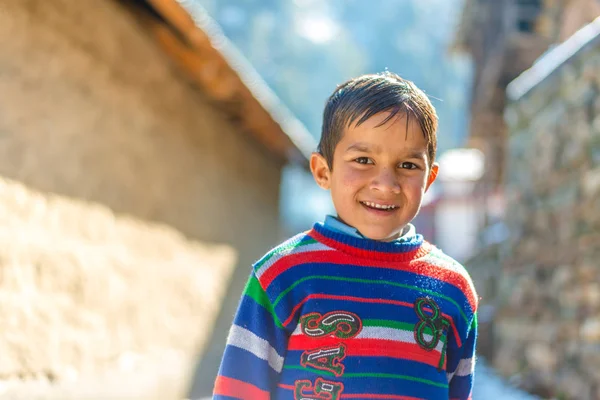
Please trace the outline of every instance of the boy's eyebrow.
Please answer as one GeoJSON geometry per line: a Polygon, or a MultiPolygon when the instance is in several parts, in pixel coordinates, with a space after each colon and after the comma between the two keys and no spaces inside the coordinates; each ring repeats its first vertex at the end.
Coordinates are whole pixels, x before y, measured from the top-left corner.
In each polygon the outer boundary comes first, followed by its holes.
{"type": "Polygon", "coordinates": [[[380,151],[380,147],[376,145],[375,146],[367,144],[368,143],[359,142],[351,145],[345,150],[347,151],[351,151],[368,152],[372,151],[376,152],[380,151]]]}
{"type": "MultiPolygon", "coordinates": [[[[347,151],[370,152],[376,153],[381,151],[380,146],[376,145],[370,145],[366,143],[362,142],[358,142],[351,145],[345,150],[347,151]]],[[[422,159],[427,153],[425,149],[407,149],[404,155],[405,157],[412,158],[422,159]]]]}
{"type": "Polygon", "coordinates": [[[406,152],[406,156],[410,158],[424,158],[422,157],[427,155],[427,154],[426,150],[412,149],[411,149],[406,152]]]}

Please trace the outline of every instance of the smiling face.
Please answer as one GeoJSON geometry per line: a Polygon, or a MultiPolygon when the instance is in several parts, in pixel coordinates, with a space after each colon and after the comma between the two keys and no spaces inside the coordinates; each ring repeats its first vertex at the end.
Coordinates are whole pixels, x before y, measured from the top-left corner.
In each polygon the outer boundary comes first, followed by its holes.
{"type": "Polygon", "coordinates": [[[404,228],[418,213],[424,194],[436,177],[438,168],[437,164],[430,165],[427,142],[418,124],[411,117],[407,125],[406,115],[399,114],[384,124],[380,125],[389,114],[386,112],[377,114],[358,126],[353,125],[345,129],[341,139],[335,148],[331,169],[322,155],[314,153],[311,159],[311,170],[319,187],[330,190],[333,202],[339,218],[347,224],[354,227],[367,238],[383,241],[390,241],[398,238],[404,228]]]}

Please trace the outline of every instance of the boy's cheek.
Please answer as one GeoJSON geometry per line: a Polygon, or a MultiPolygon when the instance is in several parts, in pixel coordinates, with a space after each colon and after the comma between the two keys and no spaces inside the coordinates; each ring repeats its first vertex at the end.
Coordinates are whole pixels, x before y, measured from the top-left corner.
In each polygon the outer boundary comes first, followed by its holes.
{"type": "Polygon", "coordinates": [[[355,185],[367,180],[366,172],[356,169],[350,168],[346,168],[343,172],[341,179],[344,185],[355,185]]]}

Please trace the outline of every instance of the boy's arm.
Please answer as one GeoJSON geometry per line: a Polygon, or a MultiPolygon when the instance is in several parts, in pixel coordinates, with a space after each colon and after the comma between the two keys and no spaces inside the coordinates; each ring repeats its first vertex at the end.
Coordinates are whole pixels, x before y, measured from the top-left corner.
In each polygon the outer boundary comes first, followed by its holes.
{"type": "Polygon", "coordinates": [[[461,357],[454,371],[448,371],[450,377],[449,384],[449,398],[452,400],[470,400],[472,395],[472,389],[474,376],[475,360],[475,352],[477,336],[477,315],[476,312],[473,316],[467,336],[457,355],[461,357]]]}
{"type": "Polygon", "coordinates": [[[232,326],[230,330],[225,351],[215,384],[213,395],[213,400],[236,398],[234,399],[269,400],[277,385],[282,368],[287,345],[288,336],[276,315],[270,301],[253,272],[246,286],[232,326]]]}

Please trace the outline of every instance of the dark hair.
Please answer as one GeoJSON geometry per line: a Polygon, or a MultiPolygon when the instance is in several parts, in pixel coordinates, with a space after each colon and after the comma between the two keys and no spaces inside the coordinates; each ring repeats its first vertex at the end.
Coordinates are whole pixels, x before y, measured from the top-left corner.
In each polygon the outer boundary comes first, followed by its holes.
{"type": "Polygon", "coordinates": [[[431,166],[435,158],[437,143],[437,132],[438,119],[435,109],[426,95],[413,82],[403,79],[398,75],[387,71],[382,73],[364,75],[350,80],[337,87],[333,94],[328,99],[324,110],[322,130],[318,151],[326,160],[331,169],[333,165],[333,156],[335,148],[341,139],[345,127],[349,127],[356,121],[357,127],[373,116],[386,111],[390,113],[380,125],[384,124],[401,112],[405,113],[408,123],[411,116],[416,119],[427,141],[429,161],[431,166]]]}

